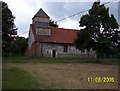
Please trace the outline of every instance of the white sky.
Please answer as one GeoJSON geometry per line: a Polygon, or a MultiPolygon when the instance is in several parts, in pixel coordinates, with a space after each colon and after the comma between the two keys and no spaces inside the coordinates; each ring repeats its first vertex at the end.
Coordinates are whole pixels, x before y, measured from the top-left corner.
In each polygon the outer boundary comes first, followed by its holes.
{"type": "MultiPolygon", "coordinates": [[[[15,20],[15,24],[18,29],[18,35],[21,36],[28,37],[28,33],[27,31],[29,31],[29,27],[32,22],[32,18],[37,12],[41,7],[48,15],[49,15],[52,20],[57,21],[63,18],[74,14],[91,8],[92,4],[95,0],[89,0],[89,3],[88,0],[62,0],[59,2],[60,0],[49,0],[49,3],[48,0],[2,0],[7,3],[14,16],[16,17],[15,20]],[[25,33],[26,31],[27,33],[25,33]],[[26,34],[23,34],[24,33],[26,34]]],[[[77,16],[71,18],[67,18],[67,19],[60,22],[58,22],[59,27],[73,29],[80,29],[79,24],[79,22],[81,15],[77,15],[77,16]]],[[[118,20],[118,5],[112,2],[106,6],[110,8],[110,13],[113,13],[118,20]]],[[[105,1],[107,2],[112,0],[101,0],[101,1],[105,1]]],[[[116,0],[117,3],[120,0],[116,0]]]]}

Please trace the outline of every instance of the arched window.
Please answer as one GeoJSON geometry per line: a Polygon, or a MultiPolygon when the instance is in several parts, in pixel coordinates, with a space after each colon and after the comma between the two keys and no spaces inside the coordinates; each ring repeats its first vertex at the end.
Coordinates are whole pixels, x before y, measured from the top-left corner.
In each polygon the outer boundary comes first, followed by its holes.
{"type": "Polygon", "coordinates": [[[56,50],[54,50],[56,49],[52,50],[52,57],[56,57],[56,50]]]}

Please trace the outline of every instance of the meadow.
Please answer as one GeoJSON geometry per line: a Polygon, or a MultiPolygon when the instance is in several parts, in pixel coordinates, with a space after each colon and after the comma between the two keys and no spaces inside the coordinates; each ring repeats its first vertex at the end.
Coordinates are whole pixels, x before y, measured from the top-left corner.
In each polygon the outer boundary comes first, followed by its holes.
{"type": "Polygon", "coordinates": [[[3,58],[3,69],[2,67],[3,73],[3,89],[46,89],[117,89],[118,87],[118,67],[119,59],[100,59],[98,60],[94,58],[58,58],[36,57],[5,57],[7,58],[3,58]],[[96,77],[114,77],[114,82],[90,82],[88,80],[89,77],[95,78],[96,77]]]}

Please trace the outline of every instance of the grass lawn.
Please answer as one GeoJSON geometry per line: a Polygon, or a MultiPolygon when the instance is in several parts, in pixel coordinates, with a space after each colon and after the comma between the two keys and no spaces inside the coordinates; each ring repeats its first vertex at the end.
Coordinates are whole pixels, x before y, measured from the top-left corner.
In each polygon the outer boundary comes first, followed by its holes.
{"type": "Polygon", "coordinates": [[[2,77],[3,83],[3,89],[39,89],[43,88],[48,89],[84,89],[84,88],[88,89],[93,88],[95,89],[110,88],[112,89],[117,88],[118,80],[118,65],[112,65],[114,64],[118,64],[120,61],[119,59],[99,59],[99,62],[97,59],[93,58],[58,58],[40,57],[26,57],[22,56],[24,57],[3,57],[3,79],[2,77]],[[114,77],[115,81],[114,83],[104,83],[102,82],[98,83],[94,82],[89,82],[87,81],[88,77],[114,77]]]}
{"type": "Polygon", "coordinates": [[[3,88],[35,88],[56,89],[116,89],[118,86],[118,66],[116,65],[97,64],[89,63],[52,63],[3,63],[3,68],[8,70],[3,70],[3,88]],[[88,82],[88,77],[93,77],[91,78],[100,77],[114,77],[114,82],[88,82]],[[35,83],[36,82],[39,82],[39,85],[35,83]],[[27,71],[27,75],[26,73],[27,71]],[[32,74],[32,78],[31,76],[32,74]],[[17,68],[19,69],[16,69],[17,68]],[[37,81],[36,80],[37,78],[37,81]]]}
{"type": "Polygon", "coordinates": [[[3,86],[1,87],[4,89],[34,89],[40,87],[40,85],[35,77],[26,72],[21,70],[17,68],[13,68],[9,69],[3,69],[3,73],[2,77],[3,75],[2,82],[3,86]]]}
{"type": "Polygon", "coordinates": [[[61,58],[57,57],[57,58],[43,57],[29,57],[21,56],[19,57],[3,57],[3,62],[10,63],[92,63],[107,64],[119,64],[120,63],[120,59],[99,59],[99,60],[95,58],[61,58]]]}

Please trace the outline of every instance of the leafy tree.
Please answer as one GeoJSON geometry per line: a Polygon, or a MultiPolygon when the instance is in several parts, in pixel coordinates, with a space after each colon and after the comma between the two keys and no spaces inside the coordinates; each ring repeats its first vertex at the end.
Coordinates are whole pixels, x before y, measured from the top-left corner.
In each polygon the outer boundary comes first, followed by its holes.
{"type": "Polygon", "coordinates": [[[120,39],[120,31],[118,31],[118,24],[113,14],[109,15],[109,8],[107,8],[103,5],[105,4],[100,5],[100,2],[94,2],[92,7],[87,14],[83,15],[80,20],[80,22],[79,22],[81,27],[85,26],[83,27],[86,27],[80,31],[77,35],[77,37],[74,42],[77,49],[82,50],[88,49],[86,50],[90,51],[90,49],[95,50],[97,54],[98,58],[101,54],[101,56],[107,55],[105,56],[110,55],[116,53],[118,49],[117,50],[117,46],[119,49],[120,39]]]}
{"type": "Polygon", "coordinates": [[[10,56],[15,55],[24,55],[27,45],[27,38],[16,36],[12,42],[9,47],[10,53],[9,54],[10,56]]]}
{"type": "Polygon", "coordinates": [[[13,16],[11,11],[8,7],[7,3],[3,2],[2,3],[2,51],[5,52],[9,52],[10,47],[9,49],[9,47],[14,38],[15,35],[17,35],[17,30],[16,32],[17,28],[15,26],[14,21],[15,17],[13,16]]]}
{"type": "MultiPolygon", "coordinates": [[[[20,47],[20,52],[19,53],[23,55],[25,52],[27,45],[27,40],[29,39],[22,37],[18,37],[18,35],[15,39],[14,44],[18,45],[19,49],[20,47]]],[[[16,53],[17,53],[17,52],[16,51],[16,53]]]]}
{"type": "Polygon", "coordinates": [[[52,20],[53,19],[49,20],[50,27],[58,27],[57,22],[52,21],[52,20]]]}

